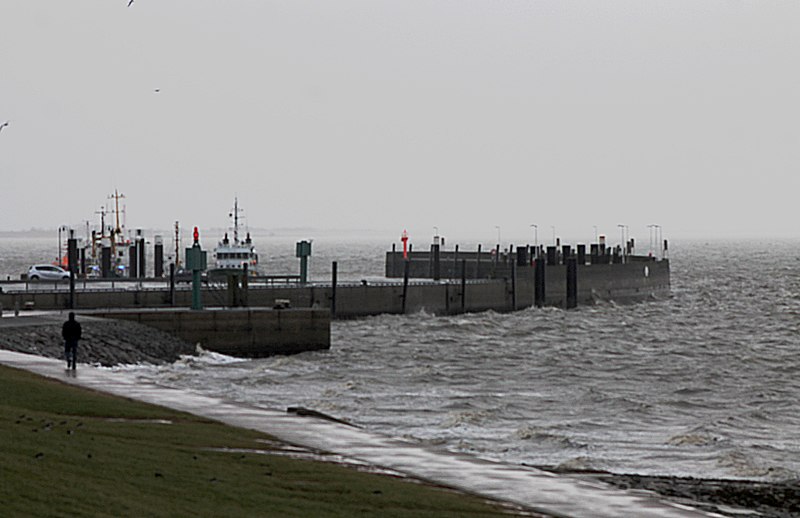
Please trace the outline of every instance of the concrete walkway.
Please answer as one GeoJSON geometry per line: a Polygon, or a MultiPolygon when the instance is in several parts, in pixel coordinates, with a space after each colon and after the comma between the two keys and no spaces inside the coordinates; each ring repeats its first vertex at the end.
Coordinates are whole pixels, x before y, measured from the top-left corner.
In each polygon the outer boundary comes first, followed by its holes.
{"type": "Polygon", "coordinates": [[[499,463],[406,442],[319,418],[307,417],[241,404],[147,383],[138,382],[129,374],[79,365],[76,375],[66,372],[64,362],[48,358],[0,350],[0,363],[29,371],[67,383],[167,407],[220,421],[230,425],[257,430],[296,445],[337,454],[347,458],[396,471],[420,479],[498,500],[505,501],[542,514],[561,517],[636,517],[640,518],[717,517],[721,516],[663,500],[651,493],[618,490],[599,482],[576,479],[526,467],[499,463]]]}

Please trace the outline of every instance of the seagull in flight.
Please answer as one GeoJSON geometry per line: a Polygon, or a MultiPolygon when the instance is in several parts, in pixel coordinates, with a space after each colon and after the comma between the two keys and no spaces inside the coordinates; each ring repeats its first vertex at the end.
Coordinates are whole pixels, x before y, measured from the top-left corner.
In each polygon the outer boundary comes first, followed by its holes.
{"type": "Polygon", "coordinates": [[[133,4],[134,0],[129,0],[129,3],[128,1],[127,7],[129,7],[133,4]]]}
{"type": "Polygon", "coordinates": [[[0,131],[2,131],[2,129],[8,126],[9,126],[9,121],[7,121],[2,124],[0,124],[0,131]]]}

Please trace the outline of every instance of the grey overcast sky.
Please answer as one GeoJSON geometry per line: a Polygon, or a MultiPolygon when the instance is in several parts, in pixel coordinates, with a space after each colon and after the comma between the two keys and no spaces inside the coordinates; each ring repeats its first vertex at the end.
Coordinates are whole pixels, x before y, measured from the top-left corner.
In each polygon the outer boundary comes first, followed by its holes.
{"type": "Polygon", "coordinates": [[[540,237],[556,233],[577,240],[591,236],[594,228],[616,237],[618,224],[628,224],[631,235],[647,238],[647,224],[661,224],[666,237],[799,236],[800,149],[800,1],[399,0],[136,0],[129,9],[126,0],[0,0],[0,122],[11,121],[0,133],[0,231],[92,222],[114,188],[126,194],[128,227],[169,228],[176,219],[186,226],[225,227],[234,196],[238,196],[252,228],[373,229],[394,238],[406,227],[412,235],[432,235],[434,225],[442,235],[491,240],[499,226],[504,236],[520,239],[537,223],[540,237]]]}

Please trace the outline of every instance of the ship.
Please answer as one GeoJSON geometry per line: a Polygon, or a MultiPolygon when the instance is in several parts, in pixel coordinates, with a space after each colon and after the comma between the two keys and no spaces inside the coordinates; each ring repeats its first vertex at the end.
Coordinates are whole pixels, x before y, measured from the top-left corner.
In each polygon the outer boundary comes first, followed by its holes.
{"type": "Polygon", "coordinates": [[[247,270],[249,276],[259,275],[258,264],[258,255],[249,232],[246,232],[246,236],[242,241],[239,237],[240,217],[241,210],[238,205],[238,198],[235,198],[233,210],[229,215],[234,223],[231,229],[232,239],[227,231],[214,250],[215,267],[210,273],[214,273],[235,270],[247,270]]]}

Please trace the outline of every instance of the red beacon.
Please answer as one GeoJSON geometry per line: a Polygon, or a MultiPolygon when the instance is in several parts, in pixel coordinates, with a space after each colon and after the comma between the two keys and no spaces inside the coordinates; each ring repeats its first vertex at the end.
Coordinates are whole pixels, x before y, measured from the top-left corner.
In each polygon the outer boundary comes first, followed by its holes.
{"type": "Polygon", "coordinates": [[[199,232],[198,227],[195,226],[194,228],[193,235],[194,244],[198,244],[199,242],[199,232]]]}
{"type": "Polygon", "coordinates": [[[403,242],[403,257],[406,261],[408,258],[408,252],[407,248],[408,240],[408,234],[406,230],[404,230],[401,237],[401,241],[403,242]]]}

